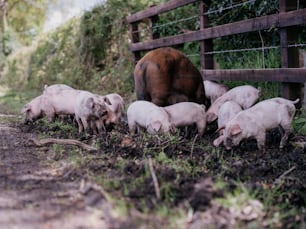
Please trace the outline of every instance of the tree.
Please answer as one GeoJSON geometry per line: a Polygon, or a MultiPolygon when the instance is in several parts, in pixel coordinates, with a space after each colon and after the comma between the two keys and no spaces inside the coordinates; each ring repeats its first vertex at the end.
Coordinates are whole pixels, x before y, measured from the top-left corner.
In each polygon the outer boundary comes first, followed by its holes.
{"type": "MultiPolygon", "coordinates": [[[[0,29],[1,49],[1,53],[5,55],[9,54],[17,42],[23,45],[29,45],[35,36],[37,36],[42,29],[43,25],[45,21],[45,17],[50,1],[46,0],[22,0],[24,1],[16,0],[0,0],[0,29]]],[[[51,3],[57,1],[53,0],[51,3]]]]}

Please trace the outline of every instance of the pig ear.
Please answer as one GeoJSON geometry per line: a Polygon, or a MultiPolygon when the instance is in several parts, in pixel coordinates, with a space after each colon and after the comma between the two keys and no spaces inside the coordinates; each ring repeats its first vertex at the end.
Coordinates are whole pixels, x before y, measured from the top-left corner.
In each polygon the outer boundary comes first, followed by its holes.
{"type": "Polygon", "coordinates": [[[112,105],[112,104],[109,99],[109,98],[105,96],[103,99],[105,103],[109,104],[107,105],[112,105]]]}
{"type": "Polygon", "coordinates": [[[233,127],[231,129],[231,133],[232,135],[236,135],[242,132],[242,131],[239,125],[237,124],[233,125],[233,127]]]}
{"type": "Polygon", "coordinates": [[[224,136],[220,135],[222,136],[220,136],[216,139],[213,141],[213,145],[217,147],[224,141],[224,136]]]}
{"type": "Polygon", "coordinates": [[[217,115],[213,113],[207,113],[207,120],[208,122],[212,122],[217,119],[217,115]]]}
{"type": "Polygon", "coordinates": [[[25,113],[31,109],[30,105],[28,104],[27,104],[21,109],[21,113],[25,113]]]}
{"type": "Polygon", "coordinates": [[[161,127],[162,126],[160,122],[156,121],[154,122],[149,124],[147,128],[153,130],[151,131],[156,133],[160,131],[161,127]]]}

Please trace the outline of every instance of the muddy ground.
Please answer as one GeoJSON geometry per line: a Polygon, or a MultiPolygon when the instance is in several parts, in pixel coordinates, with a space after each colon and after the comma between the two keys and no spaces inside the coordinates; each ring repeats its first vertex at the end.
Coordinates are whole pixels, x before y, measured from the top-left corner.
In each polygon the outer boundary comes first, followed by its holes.
{"type": "Polygon", "coordinates": [[[0,120],[0,228],[193,228],[244,228],[248,227],[259,228],[305,228],[306,216],[305,208],[306,200],[306,156],[304,144],[306,137],[295,134],[290,135],[290,142],[283,151],[278,150],[279,135],[276,130],[270,133],[267,140],[267,152],[263,154],[257,150],[255,141],[243,142],[240,147],[229,152],[222,149],[214,149],[211,144],[216,134],[209,130],[203,139],[194,138],[194,134],[186,137],[182,131],[179,136],[170,138],[166,136],[150,136],[143,134],[133,137],[129,136],[127,126],[122,124],[96,136],[79,135],[72,123],[51,125],[44,121],[39,121],[33,124],[24,125],[20,117],[1,115],[0,120]],[[50,138],[75,139],[97,148],[97,151],[88,152],[76,146],[51,144],[37,147],[31,139],[39,139],[50,138]],[[230,195],[234,196],[238,189],[243,193],[250,193],[250,198],[233,208],[217,201],[230,195]],[[156,174],[157,182],[153,181],[156,174]],[[150,160],[153,164],[150,168],[150,160]]]}

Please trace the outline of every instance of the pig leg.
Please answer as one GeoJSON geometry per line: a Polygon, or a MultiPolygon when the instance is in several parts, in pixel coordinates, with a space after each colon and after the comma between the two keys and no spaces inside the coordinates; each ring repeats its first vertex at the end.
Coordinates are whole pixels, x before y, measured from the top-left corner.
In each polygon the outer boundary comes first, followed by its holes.
{"type": "Polygon", "coordinates": [[[287,142],[289,135],[293,130],[291,124],[285,124],[281,126],[280,127],[280,131],[282,136],[281,139],[279,147],[281,149],[283,149],[285,145],[287,142]]]}
{"type": "Polygon", "coordinates": [[[131,134],[135,134],[136,132],[136,130],[137,126],[135,121],[129,120],[128,121],[129,130],[131,134]]]}
{"type": "Polygon", "coordinates": [[[204,133],[206,126],[206,121],[204,122],[199,122],[198,121],[197,126],[199,137],[202,137],[204,133]]]}
{"type": "Polygon", "coordinates": [[[89,125],[86,117],[81,117],[81,122],[82,122],[85,133],[88,133],[89,129],[89,125]]]}
{"type": "Polygon", "coordinates": [[[164,99],[161,97],[153,97],[152,95],[153,100],[152,98],[152,103],[156,104],[158,106],[163,106],[168,105],[168,102],[164,99]]]}
{"type": "Polygon", "coordinates": [[[168,97],[168,104],[173,104],[181,102],[187,102],[189,101],[187,96],[182,94],[176,93],[174,93],[168,97]]]}
{"type": "Polygon", "coordinates": [[[101,130],[106,131],[105,127],[104,122],[102,119],[98,119],[97,121],[96,119],[96,126],[99,133],[101,130]]]}
{"type": "Polygon", "coordinates": [[[97,126],[97,120],[90,120],[89,125],[90,123],[90,128],[95,136],[96,135],[99,133],[97,126]]]}
{"type": "Polygon", "coordinates": [[[265,146],[266,134],[265,130],[261,130],[263,131],[260,131],[256,137],[258,149],[262,151],[263,151],[265,150],[265,146]]]}
{"type": "Polygon", "coordinates": [[[83,129],[83,126],[81,121],[79,117],[76,116],[75,118],[77,122],[78,126],[78,132],[81,133],[82,133],[83,129]]]}
{"type": "Polygon", "coordinates": [[[53,110],[49,109],[51,110],[47,109],[49,110],[45,110],[45,116],[46,116],[48,121],[51,122],[53,122],[55,119],[55,111],[52,109],[53,110]]]}

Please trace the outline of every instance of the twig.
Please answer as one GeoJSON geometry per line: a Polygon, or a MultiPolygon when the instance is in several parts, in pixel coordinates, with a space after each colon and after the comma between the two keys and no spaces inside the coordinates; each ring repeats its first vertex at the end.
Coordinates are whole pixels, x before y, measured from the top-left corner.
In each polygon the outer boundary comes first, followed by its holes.
{"type": "Polygon", "coordinates": [[[40,147],[41,146],[51,144],[71,145],[78,146],[87,151],[97,151],[97,148],[93,147],[89,145],[74,139],[61,139],[51,138],[41,139],[39,140],[35,138],[30,138],[29,140],[33,142],[35,145],[40,147]]]}
{"type": "Polygon", "coordinates": [[[1,112],[0,117],[16,117],[17,115],[6,114],[2,114],[1,112]]]}
{"type": "Polygon", "coordinates": [[[286,171],[275,180],[274,184],[277,183],[279,183],[281,180],[283,178],[295,169],[297,168],[294,166],[293,167],[286,171]]]}
{"type": "Polygon", "coordinates": [[[194,149],[194,145],[196,140],[198,136],[198,135],[197,133],[193,141],[191,148],[191,157],[192,159],[194,149]]]}
{"type": "Polygon", "coordinates": [[[149,157],[149,166],[150,172],[153,180],[156,196],[159,201],[160,199],[160,191],[158,182],[153,166],[152,160],[150,156],[149,157]]]}

